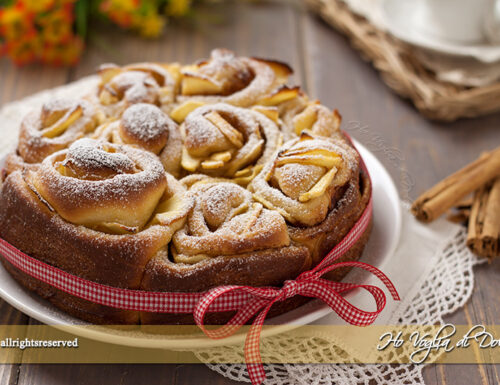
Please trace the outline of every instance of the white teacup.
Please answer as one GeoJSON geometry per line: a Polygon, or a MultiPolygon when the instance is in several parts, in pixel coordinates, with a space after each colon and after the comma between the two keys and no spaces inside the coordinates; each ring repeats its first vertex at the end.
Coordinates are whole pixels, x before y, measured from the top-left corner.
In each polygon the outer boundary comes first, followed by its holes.
{"type": "Polygon", "coordinates": [[[489,41],[497,41],[500,39],[499,34],[497,10],[499,0],[416,0],[418,4],[415,15],[415,26],[422,32],[431,37],[448,40],[456,43],[467,44],[489,41]]]}

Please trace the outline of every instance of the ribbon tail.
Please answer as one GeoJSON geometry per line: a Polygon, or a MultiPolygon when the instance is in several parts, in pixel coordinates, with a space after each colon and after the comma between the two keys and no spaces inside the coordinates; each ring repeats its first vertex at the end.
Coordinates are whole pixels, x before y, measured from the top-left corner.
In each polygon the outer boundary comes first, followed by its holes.
{"type": "Polygon", "coordinates": [[[271,301],[258,315],[255,319],[247,335],[245,342],[245,360],[248,372],[252,385],[260,385],[265,380],[266,376],[260,352],[260,337],[263,324],[268,313],[275,301],[271,301]]]}
{"type": "Polygon", "coordinates": [[[323,268],[320,270],[315,272],[316,278],[317,279],[321,276],[330,271],[347,266],[350,267],[357,267],[367,271],[371,273],[381,280],[388,290],[392,297],[396,301],[400,300],[399,294],[393,283],[391,281],[382,271],[375,267],[369,264],[363,262],[355,261],[348,262],[341,262],[333,264],[323,268]]]}

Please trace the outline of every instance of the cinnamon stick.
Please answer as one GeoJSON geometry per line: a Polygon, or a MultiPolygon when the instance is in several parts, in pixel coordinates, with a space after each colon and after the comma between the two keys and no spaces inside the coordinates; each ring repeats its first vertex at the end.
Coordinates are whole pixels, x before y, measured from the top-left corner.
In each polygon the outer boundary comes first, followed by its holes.
{"type": "Polygon", "coordinates": [[[447,214],[446,219],[451,222],[459,224],[467,224],[470,216],[471,207],[473,203],[473,197],[467,195],[467,197],[458,202],[447,214]]]}
{"type": "Polygon", "coordinates": [[[467,242],[468,247],[476,254],[491,259],[499,255],[500,251],[500,176],[492,182],[482,187],[476,192],[470,215],[467,242]]]}
{"type": "Polygon", "coordinates": [[[479,188],[496,177],[500,175],[500,146],[498,148],[490,152],[484,154],[478,159],[446,178],[424,193],[413,203],[411,210],[417,219],[426,222],[431,222],[442,215],[466,196],[479,188]]]}
{"type": "Polygon", "coordinates": [[[458,224],[465,224],[468,222],[470,215],[470,209],[457,209],[447,215],[446,218],[449,221],[458,224]]]}

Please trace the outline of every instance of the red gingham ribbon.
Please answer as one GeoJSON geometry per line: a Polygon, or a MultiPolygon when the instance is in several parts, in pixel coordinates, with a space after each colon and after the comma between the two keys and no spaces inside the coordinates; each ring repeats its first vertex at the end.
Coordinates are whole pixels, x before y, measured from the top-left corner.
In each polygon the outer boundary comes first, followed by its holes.
{"type": "Polygon", "coordinates": [[[265,319],[270,309],[274,303],[298,295],[320,299],[327,304],[343,319],[350,324],[358,326],[365,326],[372,323],[385,306],[386,302],[385,294],[380,287],[341,282],[333,282],[320,277],[328,272],[343,267],[359,267],[377,276],[386,286],[394,300],[399,300],[399,296],[394,286],[387,276],[378,269],[368,264],[360,262],[334,262],[353,246],[369,225],[372,214],[372,198],[355,225],[339,244],[312,270],[304,272],[294,280],[286,281],[282,288],[241,286],[223,286],[212,289],[201,299],[194,312],[194,318],[197,324],[208,337],[216,339],[224,338],[233,334],[243,325],[257,314],[246,337],[245,346],[245,360],[250,379],[254,385],[262,383],[266,377],[260,354],[259,342],[261,330],[265,319]],[[205,314],[222,305],[231,301],[231,294],[251,295],[247,303],[241,307],[227,324],[215,330],[207,330],[203,322],[205,314]],[[376,311],[369,312],[358,308],[347,301],[341,294],[357,288],[364,289],[372,295],[376,304],[376,311]]]}
{"type": "MultiPolygon", "coordinates": [[[[376,286],[331,281],[321,278],[327,272],[343,267],[359,267],[377,276],[386,286],[394,300],[399,300],[399,296],[391,281],[378,269],[368,264],[360,262],[334,262],[347,252],[359,239],[368,227],[372,216],[372,196],[361,216],[350,231],[314,269],[302,273],[294,280],[287,280],[282,287],[221,286],[203,293],[162,292],[152,292],[111,287],[78,277],[27,255],[4,240],[0,238],[0,254],[15,267],[32,277],[74,296],[103,305],[126,310],[166,313],[193,313],[196,323],[208,337],[215,339],[225,338],[233,334],[244,324],[256,315],[245,341],[245,358],[250,379],[254,385],[262,383],[266,376],[260,354],[260,334],[265,318],[274,303],[298,295],[320,299],[326,303],[345,321],[355,326],[364,326],[372,324],[385,305],[386,299],[384,292],[376,286]],[[377,309],[371,312],[360,309],[343,299],[342,294],[357,288],[364,289],[373,296],[377,309]],[[237,311],[232,319],[225,325],[215,330],[207,330],[203,322],[206,312],[237,311]]],[[[366,167],[361,159],[362,168],[367,172],[366,167]]]]}
{"type": "Polygon", "coordinates": [[[253,384],[259,384],[266,378],[261,359],[259,345],[261,329],[268,312],[274,303],[298,295],[320,299],[326,303],[342,318],[348,323],[359,326],[365,326],[372,323],[385,306],[386,300],[384,292],[376,286],[329,281],[320,277],[330,271],[346,266],[359,267],[377,276],[388,289],[394,300],[399,300],[398,294],[392,283],[379,269],[362,262],[347,262],[333,263],[356,243],[369,225],[372,215],[372,197],[363,213],[351,230],[323,260],[314,269],[304,272],[295,279],[286,281],[282,288],[241,286],[221,286],[203,293],[152,292],[111,287],[78,277],[27,255],[0,237],[0,253],[14,266],[29,275],[67,293],[98,304],[126,310],[166,313],[193,313],[196,323],[208,337],[216,339],[224,338],[236,332],[240,327],[257,314],[245,342],[245,358],[250,378],[253,384]],[[362,288],[369,292],[374,298],[378,310],[372,312],[364,311],[349,303],[341,294],[356,288],[362,288]],[[225,325],[215,330],[207,330],[203,323],[206,312],[237,311],[236,315],[225,325]]]}

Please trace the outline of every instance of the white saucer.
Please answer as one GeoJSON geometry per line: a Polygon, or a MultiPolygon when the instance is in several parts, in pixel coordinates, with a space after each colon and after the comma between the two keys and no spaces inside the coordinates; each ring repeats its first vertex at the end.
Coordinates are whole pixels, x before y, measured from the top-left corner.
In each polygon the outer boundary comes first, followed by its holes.
{"type": "MultiPolygon", "coordinates": [[[[180,335],[168,335],[162,336],[135,331],[131,332],[120,331],[100,326],[90,328],[81,326],[88,324],[61,311],[47,301],[26,289],[15,281],[0,263],[0,297],[13,306],[36,320],[82,337],[115,344],[145,348],[181,349],[200,348],[237,343],[243,341],[245,336],[240,333],[222,340],[213,340],[201,335],[192,336],[180,335]]],[[[373,189],[374,219],[372,234],[366,246],[362,261],[375,266],[381,266],[394,252],[399,241],[402,217],[398,193],[390,176],[384,167],[371,152],[355,141],[355,145],[365,161],[372,179],[373,189]]],[[[285,314],[267,320],[265,324],[277,326],[263,330],[263,336],[281,333],[299,326],[311,323],[328,314],[333,310],[317,299],[285,314]]],[[[367,279],[367,274],[354,269],[346,278],[346,280],[360,283],[367,279]]],[[[352,300],[362,293],[354,291],[345,296],[352,300]]]]}
{"type": "Polygon", "coordinates": [[[413,0],[384,0],[382,7],[382,15],[386,25],[390,33],[399,39],[405,42],[421,48],[449,55],[464,57],[470,57],[485,63],[492,63],[500,60],[500,45],[496,45],[488,43],[471,45],[472,44],[462,45],[449,41],[429,36],[422,32],[415,26],[414,17],[419,1],[413,0]]]}

